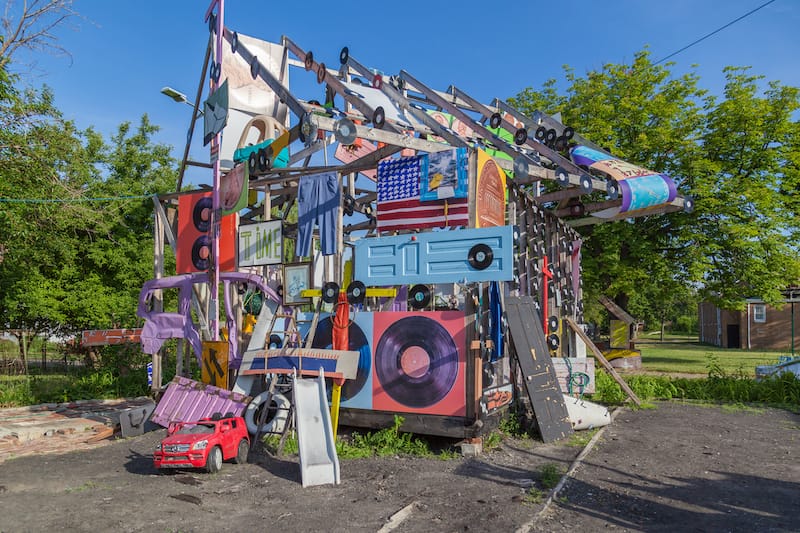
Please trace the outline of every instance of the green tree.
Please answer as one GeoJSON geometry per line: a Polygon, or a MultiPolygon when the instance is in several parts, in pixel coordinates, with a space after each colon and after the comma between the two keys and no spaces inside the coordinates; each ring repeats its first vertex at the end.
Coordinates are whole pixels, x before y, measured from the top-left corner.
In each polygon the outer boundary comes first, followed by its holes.
{"type": "Polygon", "coordinates": [[[646,50],[636,54],[631,64],[608,64],[581,77],[566,67],[567,89],[561,95],[554,80],[547,81],[541,90],[525,89],[510,102],[528,115],[537,109],[549,113],[561,112],[564,122],[620,158],[672,176],[681,191],[696,198],[695,212],[645,217],[579,228],[585,240],[583,257],[588,316],[600,315],[594,298],[605,293],[629,310],[653,317],[669,316],[676,295],[685,295],[689,287],[698,289],[698,294],[728,308],[740,307],[746,297],[760,297],[774,303],[783,287],[800,279],[800,265],[797,248],[789,237],[797,235],[799,123],[792,117],[798,106],[798,90],[773,81],[762,95],[758,90],[759,77],[747,75],[747,69],[729,69],[723,98],[711,96],[699,86],[699,79],[694,72],[677,77],[672,75],[669,65],[653,65],[646,50]]]}
{"type": "Polygon", "coordinates": [[[112,138],[110,147],[91,129],[81,131],[59,114],[48,89],[19,91],[4,68],[0,67],[0,152],[4,162],[0,170],[0,288],[0,324],[18,336],[23,359],[29,339],[41,334],[69,334],[88,328],[134,325],[137,296],[144,281],[152,277],[153,251],[153,201],[145,196],[169,191],[175,179],[175,165],[166,146],[153,144],[152,136],[158,129],[144,116],[135,131],[125,122],[112,138]]]}

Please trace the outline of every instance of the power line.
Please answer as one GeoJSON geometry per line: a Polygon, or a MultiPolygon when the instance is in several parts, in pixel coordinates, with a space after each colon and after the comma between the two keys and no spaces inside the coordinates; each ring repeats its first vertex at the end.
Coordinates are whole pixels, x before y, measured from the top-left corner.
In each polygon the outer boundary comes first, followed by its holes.
{"type": "Polygon", "coordinates": [[[723,30],[774,2],[776,0],[770,0],[732,21],[700,38],[654,63],[652,65],[657,65],[697,44],[723,30]]]}
{"type": "Polygon", "coordinates": [[[131,200],[152,198],[154,195],[135,195],[133,196],[103,197],[91,198],[58,199],[28,199],[6,198],[0,198],[0,203],[63,203],[86,202],[114,201],[123,200],[131,200]]]}

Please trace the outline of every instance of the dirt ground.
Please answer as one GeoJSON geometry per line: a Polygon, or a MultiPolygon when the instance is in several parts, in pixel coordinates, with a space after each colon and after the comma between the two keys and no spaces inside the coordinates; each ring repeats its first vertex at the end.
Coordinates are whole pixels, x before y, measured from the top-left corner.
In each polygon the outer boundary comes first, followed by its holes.
{"type": "Polygon", "coordinates": [[[534,440],[507,440],[498,448],[476,458],[434,459],[395,457],[341,461],[341,485],[302,488],[296,457],[276,458],[259,454],[247,465],[224,464],[222,471],[213,475],[189,471],[161,475],[152,466],[151,451],[164,429],[95,449],[16,458],[0,463],[0,532],[35,531],[243,531],[248,530],[319,531],[380,531],[399,510],[404,518],[396,531],[595,531],[605,529],[651,531],[800,531],[800,415],[778,410],[739,410],[665,402],[653,409],[620,412],[545,510],[547,491],[538,503],[525,495],[530,486],[542,488],[538,471],[545,463],[557,463],[566,471],[582,448],[563,443],[544,445],[534,440]]]}

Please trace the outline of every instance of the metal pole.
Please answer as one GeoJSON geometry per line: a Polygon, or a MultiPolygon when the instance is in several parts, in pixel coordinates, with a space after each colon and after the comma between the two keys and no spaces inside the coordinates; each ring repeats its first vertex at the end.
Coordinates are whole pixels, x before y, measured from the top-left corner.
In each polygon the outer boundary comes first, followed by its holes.
{"type": "MultiPolygon", "coordinates": [[[[221,219],[219,188],[220,184],[220,146],[221,136],[218,132],[211,142],[211,154],[213,165],[213,184],[212,197],[211,236],[213,263],[210,274],[211,290],[211,328],[212,340],[219,341],[219,329],[218,325],[219,317],[219,242],[221,219]]],[[[223,48],[224,12],[224,0],[212,0],[206,15],[206,21],[211,16],[214,6],[217,6],[216,22],[215,63],[217,73],[221,69],[223,48]]],[[[218,84],[216,78],[211,76],[211,95],[217,90],[218,84]]]]}

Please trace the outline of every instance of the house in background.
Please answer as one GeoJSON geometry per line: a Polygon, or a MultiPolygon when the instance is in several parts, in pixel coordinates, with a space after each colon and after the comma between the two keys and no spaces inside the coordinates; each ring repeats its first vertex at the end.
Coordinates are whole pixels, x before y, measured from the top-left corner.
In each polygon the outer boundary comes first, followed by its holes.
{"type": "Polygon", "coordinates": [[[784,291],[785,297],[781,306],[772,306],[759,299],[747,299],[745,309],[741,311],[733,311],[721,309],[709,302],[700,302],[699,307],[700,342],[722,347],[759,350],[780,350],[793,353],[800,351],[800,330],[799,325],[800,315],[800,287],[794,287],[784,291]]]}

